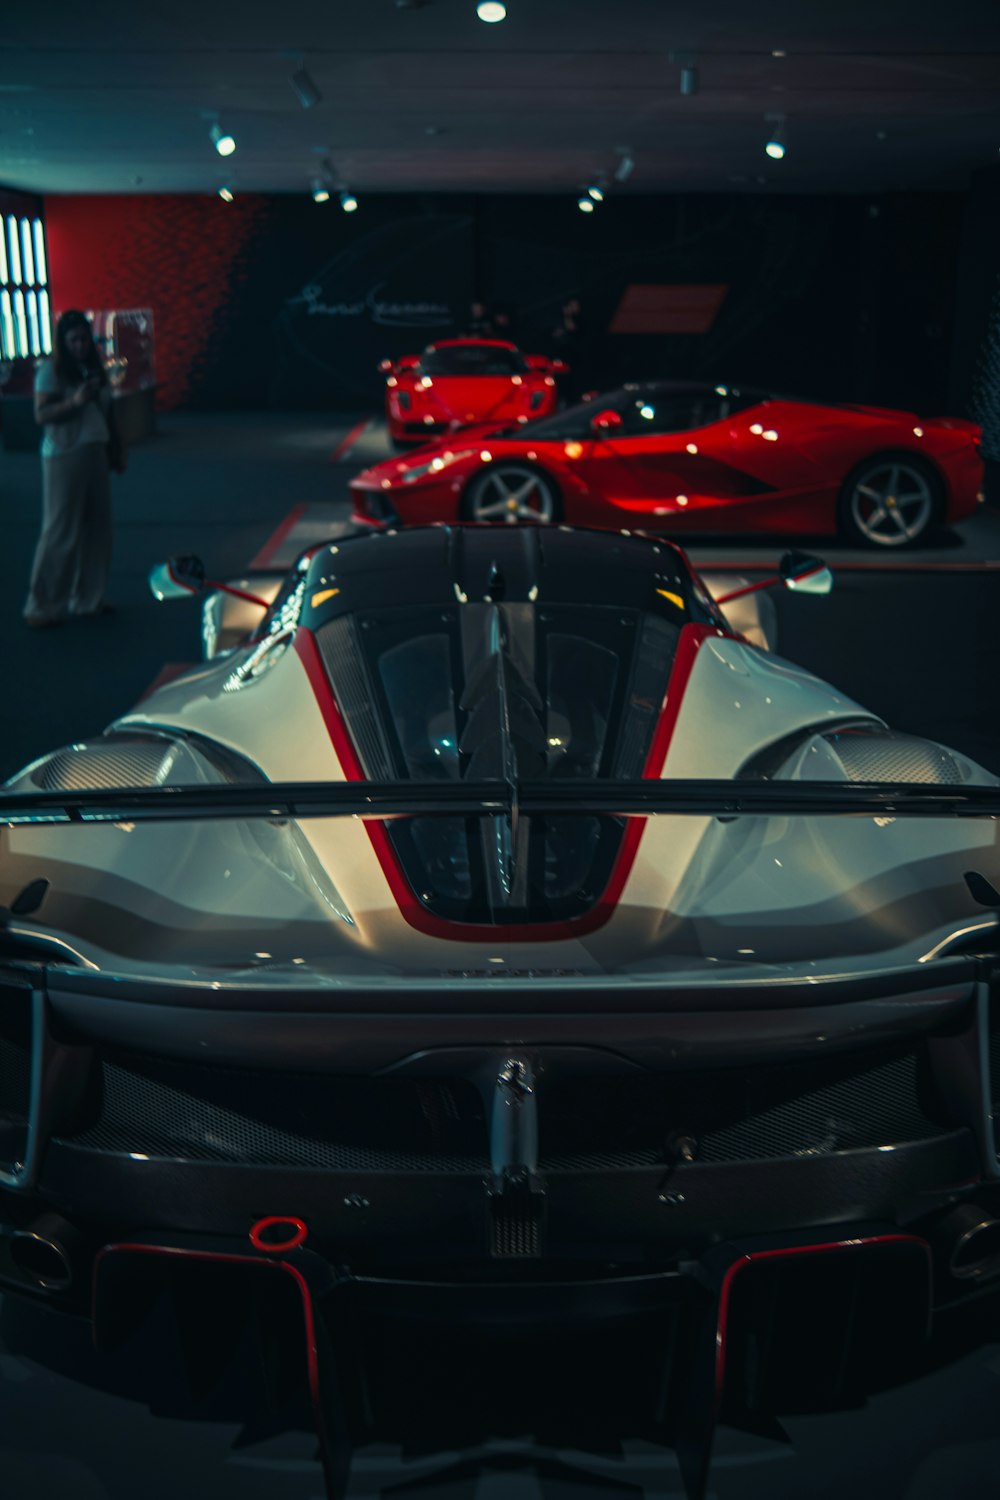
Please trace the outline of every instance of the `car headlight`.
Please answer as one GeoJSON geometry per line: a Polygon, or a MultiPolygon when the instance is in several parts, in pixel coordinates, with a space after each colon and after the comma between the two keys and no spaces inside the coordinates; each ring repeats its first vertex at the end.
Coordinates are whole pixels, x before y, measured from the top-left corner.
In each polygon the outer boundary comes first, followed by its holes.
{"type": "Polygon", "coordinates": [[[436,474],[451,465],[470,456],[473,450],[463,450],[459,452],[448,451],[442,454],[437,454],[427,462],[406,470],[402,476],[403,483],[412,483],[431,474],[436,474]]]}

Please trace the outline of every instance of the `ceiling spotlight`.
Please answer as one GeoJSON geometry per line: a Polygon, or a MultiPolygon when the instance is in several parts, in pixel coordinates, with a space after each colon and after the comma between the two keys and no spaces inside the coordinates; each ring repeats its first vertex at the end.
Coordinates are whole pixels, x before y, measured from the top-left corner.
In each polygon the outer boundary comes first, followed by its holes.
{"type": "Polygon", "coordinates": [[[319,104],[322,100],[322,94],[304,65],[298,68],[290,77],[290,83],[303,109],[309,109],[319,104]]]}
{"type": "Polygon", "coordinates": [[[339,195],[340,206],[345,213],[352,213],[358,208],[358,199],[348,190],[342,190],[339,195]]]}
{"type": "Polygon", "coordinates": [[[603,202],[605,196],[603,188],[597,185],[592,185],[587,188],[587,193],[591,199],[598,203],[603,202]]]}
{"type": "Polygon", "coordinates": [[[577,206],[580,211],[584,213],[594,213],[595,204],[592,198],[586,195],[582,195],[577,201],[577,206]]]}
{"type": "Polygon", "coordinates": [[[210,137],[219,155],[225,157],[232,155],[236,148],[235,138],[231,134],[224,132],[217,121],[211,126],[210,137]]]}
{"type": "Polygon", "coordinates": [[[314,179],[311,190],[313,201],[317,203],[324,203],[329,201],[331,195],[328,187],[319,179],[314,179]]]}
{"type": "Polygon", "coordinates": [[[497,23],[504,20],[507,13],[505,5],[498,0],[480,0],[477,6],[477,14],[480,20],[487,23],[497,23]]]}
{"type": "Polygon", "coordinates": [[[785,123],[783,117],[774,117],[764,149],[769,158],[776,160],[782,160],[786,154],[785,123]]]}
{"type": "Polygon", "coordinates": [[[218,195],[224,202],[231,203],[234,199],[234,193],[231,187],[224,185],[218,189],[218,195]]]}

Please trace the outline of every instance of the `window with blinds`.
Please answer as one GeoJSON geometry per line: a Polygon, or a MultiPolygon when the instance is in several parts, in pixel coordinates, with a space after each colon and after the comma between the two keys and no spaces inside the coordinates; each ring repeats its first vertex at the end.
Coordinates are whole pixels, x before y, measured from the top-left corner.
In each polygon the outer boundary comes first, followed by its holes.
{"type": "Polygon", "coordinates": [[[52,347],[48,271],[44,226],[40,218],[8,214],[0,216],[0,357],[8,360],[50,354],[52,347]]]}

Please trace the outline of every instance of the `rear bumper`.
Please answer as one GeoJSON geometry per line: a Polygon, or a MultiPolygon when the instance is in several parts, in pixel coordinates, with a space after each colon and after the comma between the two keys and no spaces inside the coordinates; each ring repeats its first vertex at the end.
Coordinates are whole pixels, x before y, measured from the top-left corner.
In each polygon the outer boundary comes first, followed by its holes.
{"type": "MultiPolygon", "coordinates": [[[[21,1318],[23,1353],[37,1359],[45,1340],[31,1321],[38,1306],[90,1320],[101,1355],[96,1382],[123,1349],[134,1397],[137,1363],[148,1364],[159,1410],[165,1407],[158,1338],[173,1327],[193,1374],[174,1394],[177,1414],[196,1415],[206,1376],[250,1379],[246,1328],[269,1390],[298,1391],[321,1440],[329,1496],[340,1496],[345,1444],[357,1436],[395,1439],[411,1420],[425,1439],[450,1402],[418,1413],[428,1331],[449,1375],[482,1364],[482,1338],[491,1335],[512,1376],[504,1385],[528,1426],[568,1349],[601,1351],[592,1378],[608,1382],[599,1409],[676,1445],[689,1497],[702,1496],[716,1418],[849,1405],[934,1358],[935,1312],[1000,1282],[1000,1170],[991,1116],[1000,1029],[992,972],[982,960],[958,959],[877,976],[813,986],[689,992],[636,985],[623,1012],[621,987],[458,983],[430,999],[414,984],[379,993],[227,991],[12,965],[0,978],[0,1138],[8,1185],[0,1190],[0,1287],[21,1318]]],[[[19,1350],[8,1317],[4,1347],[19,1350]]]]}
{"type": "Polygon", "coordinates": [[[488,985],[476,976],[431,988],[418,983],[367,990],[244,990],[128,980],[80,972],[9,971],[3,995],[0,1119],[0,1222],[23,1224],[52,1207],[101,1238],[147,1226],[244,1238],[261,1214],[294,1214],[329,1248],[349,1245],[366,1262],[413,1258],[473,1265],[504,1261],[503,1234],[530,1220],[535,1261],[609,1257],[641,1264],[648,1256],[699,1252],[722,1237],[807,1230],[865,1219],[920,1223],[1000,1177],[993,1123],[993,1063],[1000,1063],[1000,1011],[979,960],[959,960],[813,985],[681,987],[572,980],[544,989],[528,977],[488,985]]]}
{"type": "MultiPolygon", "coordinates": [[[[557,1389],[560,1432],[576,1429],[578,1446],[625,1436],[673,1444],[688,1500],[703,1500],[718,1420],[763,1430],[779,1416],[859,1406],[867,1396],[964,1352],[944,1315],[935,1313],[935,1261],[928,1241],[892,1226],[858,1222],[838,1233],[757,1237],[718,1244],[707,1255],[673,1267],[652,1264],[630,1274],[593,1270],[513,1284],[419,1272],[357,1274],[307,1244],[287,1254],[259,1252],[216,1238],[145,1233],[103,1244],[94,1260],[88,1311],[97,1352],[88,1369],[75,1361],[73,1379],[148,1401],[161,1415],[250,1421],[267,1412],[269,1428],[311,1425],[317,1434],[329,1500],[340,1500],[354,1444],[375,1440],[454,1450],[457,1431],[471,1444],[502,1431],[543,1430],[557,1389]]],[[[43,1364],[56,1345],[50,1308],[42,1320],[24,1299],[6,1299],[5,1348],[43,1364]]]]}

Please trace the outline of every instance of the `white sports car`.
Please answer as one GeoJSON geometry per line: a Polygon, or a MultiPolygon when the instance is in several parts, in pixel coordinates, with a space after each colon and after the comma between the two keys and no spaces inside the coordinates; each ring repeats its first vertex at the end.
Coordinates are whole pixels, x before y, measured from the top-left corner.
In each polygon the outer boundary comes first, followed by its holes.
{"type": "MultiPolygon", "coordinates": [[[[341,1318],[427,1313],[439,1328],[513,1323],[528,1342],[558,1322],[657,1328],[647,1426],[676,1444],[690,1495],[704,1493],[714,1422],[852,1401],[929,1351],[929,1317],[1000,1274],[1000,1169],[992,1122],[1000,1028],[991,993],[999,876],[996,779],[955,751],[893,730],[833,688],[772,653],[775,613],[757,584],[697,576],[680,550],[661,538],[557,528],[430,527],[357,536],[311,548],[287,575],[209,587],[193,558],[155,570],[160,595],[206,590],[204,663],[153,692],[95,739],[45,755],[0,791],[0,1285],[93,1321],[98,1340],[111,1347],[165,1294],[213,1367],[241,1348],[230,1306],[252,1304],[291,1389],[290,1319],[334,1494],[342,1492],[344,1445],[380,1428],[379,1401],[353,1402],[341,1318]]],[[[816,593],[830,586],[822,564],[790,554],[778,583],[816,593]]]]}

